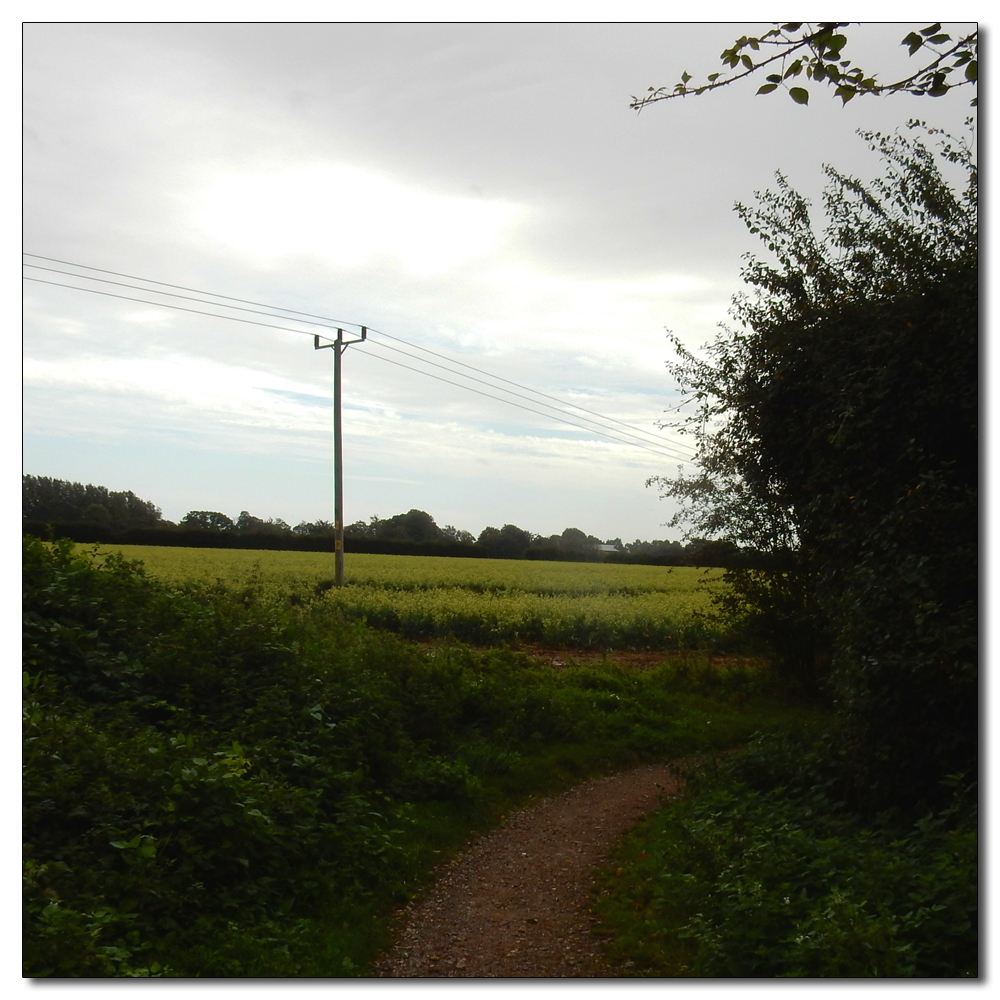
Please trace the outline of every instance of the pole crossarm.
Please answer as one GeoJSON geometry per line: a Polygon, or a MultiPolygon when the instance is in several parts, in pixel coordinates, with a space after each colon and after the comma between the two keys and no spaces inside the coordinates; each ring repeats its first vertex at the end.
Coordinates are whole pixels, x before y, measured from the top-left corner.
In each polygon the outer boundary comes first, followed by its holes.
{"type": "Polygon", "coordinates": [[[334,520],[335,542],[335,586],[340,587],[344,586],[344,529],[343,506],[343,472],[341,398],[341,362],[343,353],[350,344],[364,342],[367,338],[367,327],[361,326],[361,337],[350,340],[344,340],[342,329],[338,328],[336,340],[329,343],[320,344],[320,335],[314,335],[314,350],[329,348],[334,349],[333,419],[334,423],[334,520]]]}
{"type": "Polygon", "coordinates": [[[351,340],[343,340],[343,330],[338,327],[336,340],[323,344],[320,343],[320,335],[314,335],[314,349],[317,350],[327,348],[339,348],[342,350],[352,344],[363,342],[367,340],[367,327],[361,325],[361,337],[351,340]]]}

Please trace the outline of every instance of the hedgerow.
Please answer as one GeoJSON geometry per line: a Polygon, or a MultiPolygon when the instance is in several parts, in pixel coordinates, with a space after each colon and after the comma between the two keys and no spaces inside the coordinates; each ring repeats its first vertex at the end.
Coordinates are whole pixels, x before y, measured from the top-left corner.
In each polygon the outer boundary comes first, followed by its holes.
{"type": "Polygon", "coordinates": [[[769,681],[750,669],[627,672],[611,664],[554,670],[509,649],[478,652],[455,644],[422,650],[337,614],[319,595],[294,605],[251,580],[232,588],[220,584],[170,585],[150,579],[137,562],[26,537],[24,548],[24,711],[25,975],[32,976],[249,976],[358,975],[385,938],[379,914],[407,899],[438,857],[523,796],[610,766],[744,740],[755,727],[783,722],[790,712],[759,698],[769,681]]]}
{"type": "Polygon", "coordinates": [[[689,773],[690,793],[634,833],[604,881],[598,909],[616,935],[615,952],[630,957],[636,974],[650,976],[760,978],[969,978],[978,975],[977,813],[975,791],[956,776],[948,782],[952,801],[944,808],[907,815],[893,809],[867,817],[849,809],[843,800],[848,781],[835,748],[842,734],[828,731],[808,740],[772,737],[753,741],[747,753],[689,773]]]}

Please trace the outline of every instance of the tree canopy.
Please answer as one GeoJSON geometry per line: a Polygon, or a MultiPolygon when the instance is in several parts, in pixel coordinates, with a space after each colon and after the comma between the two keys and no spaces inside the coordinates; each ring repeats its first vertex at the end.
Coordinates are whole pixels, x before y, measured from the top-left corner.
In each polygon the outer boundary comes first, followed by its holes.
{"type": "MultiPolygon", "coordinates": [[[[978,269],[977,172],[971,147],[913,122],[928,139],[864,134],[886,165],[883,177],[868,186],[827,166],[826,227],[816,235],[808,202],[778,174],[777,191],[758,193],[756,207],[736,206],[747,227],[764,241],[769,259],[749,258],[742,275],[754,291],[733,301],[734,327],[723,327],[703,358],[675,343],[679,357],[672,370],[697,408],[683,428],[697,440],[702,471],[696,478],[657,479],[665,495],[681,501],[697,530],[786,555],[782,572],[732,574],[744,608],[771,615],[775,632],[788,637],[816,614],[829,640],[829,683],[858,751],[858,784],[892,802],[926,791],[947,774],[969,772],[975,758],[976,713],[978,269]],[[945,165],[964,180],[954,188],[941,173],[945,165]]],[[[799,667],[820,670],[823,659],[799,667]]]]}
{"type": "Polygon", "coordinates": [[[161,509],[154,504],[143,500],[130,491],[112,491],[105,487],[66,481],[42,476],[22,475],[22,512],[24,518],[36,521],[73,521],[82,520],[120,528],[158,523],[162,520],[161,509]]]}
{"type": "Polygon", "coordinates": [[[189,511],[181,520],[179,525],[183,528],[193,530],[224,531],[231,531],[236,530],[236,525],[227,515],[213,511],[189,511]]]}
{"type": "Polygon", "coordinates": [[[725,70],[707,75],[704,83],[692,84],[693,76],[685,70],[673,88],[649,86],[646,96],[632,98],[631,106],[638,111],[652,103],[680,97],[701,95],[754,75],[765,80],[756,93],[762,95],[782,89],[798,104],[808,104],[810,91],[802,84],[807,80],[831,86],[844,105],[858,95],[885,95],[895,93],[939,97],[958,87],[977,87],[978,31],[956,39],[943,31],[939,22],[908,32],[900,44],[907,47],[910,58],[917,56],[919,64],[912,73],[891,83],[880,83],[875,72],[870,72],[842,57],[848,41],[849,22],[779,22],[758,37],[742,36],[719,56],[725,70]]]}

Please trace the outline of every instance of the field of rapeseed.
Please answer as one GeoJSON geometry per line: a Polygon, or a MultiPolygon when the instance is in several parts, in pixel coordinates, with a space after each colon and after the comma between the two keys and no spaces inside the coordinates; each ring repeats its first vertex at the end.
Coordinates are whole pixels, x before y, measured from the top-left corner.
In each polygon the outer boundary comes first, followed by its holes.
{"type": "Polygon", "coordinates": [[[692,568],[361,554],[347,556],[347,587],[332,588],[333,554],[319,553],[128,546],[109,546],[129,558],[142,560],[151,576],[175,583],[187,580],[282,593],[292,604],[321,595],[323,603],[350,618],[413,639],[450,638],[481,645],[536,643],[591,649],[688,649],[717,646],[721,637],[704,616],[710,609],[712,592],[720,587],[721,571],[692,568]]]}

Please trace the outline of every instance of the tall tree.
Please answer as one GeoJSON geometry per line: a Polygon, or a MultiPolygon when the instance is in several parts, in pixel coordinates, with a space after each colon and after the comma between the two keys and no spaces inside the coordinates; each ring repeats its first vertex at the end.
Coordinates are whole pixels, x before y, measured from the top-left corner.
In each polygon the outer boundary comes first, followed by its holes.
{"type": "Polygon", "coordinates": [[[375,536],[380,539],[421,543],[441,540],[443,534],[434,519],[429,513],[414,508],[404,514],[399,514],[385,520],[377,522],[375,536]]]}
{"type": "Polygon", "coordinates": [[[190,511],[181,519],[180,526],[186,529],[221,531],[235,530],[235,524],[228,516],[218,512],[210,511],[190,511]]]}
{"type": "MultiPolygon", "coordinates": [[[[938,148],[899,136],[865,135],[887,165],[884,177],[867,186],[828,167],[824,206],[828,223],[820,236],[813,231],[809,205],[779,174],[777,191],[759,194],[757,207],[737,206],[743,220],[767,245],[771,260],[750,259],[743,273],[754,293],[737,296],[732,311],[737,327],[723,329],[702,359],[678,346],[675,373],[700,409],[686,424],[698,443],[703,472],[695,479],[660,479],[664,492],[685,504],[697,529],[787,555],[786,571],[768,579],[801,583],[797,596],[779,595],[793,624],[801,624],[813,600],[831,639],[833,689],[850,728],[859,788],[889,804],[931,795],[942,777],[974,768],[976,723],[978,246],[977,171],[971,147],[926,129],[938,148]],[[943,176],[944,167],[963,181],[955,188],[943,176]]],[[[752,604],[768,575],[743,573],[743,597],[752,604]]]]}
{"type": "Polygon", "coordinates": [[[477,540],[477,544],[488,552],[491,557],[518,559],[523,558],[527,550],[534,540],[534,536],[529,532],[514,525],[506,524],[500,529],[490,526],[485,528],[480,534],[477,540]]]}
{"type": "Polygon", "coordinates": [[[23,517],[30,520],[59,522],[63,521],[92,520],[117,529],[151,524],[161,521],[161,509],[149,502],[142,500],[130,491],[111,491],[105,487],[25,474],[22,478],[22,503],[23,517]]]}

